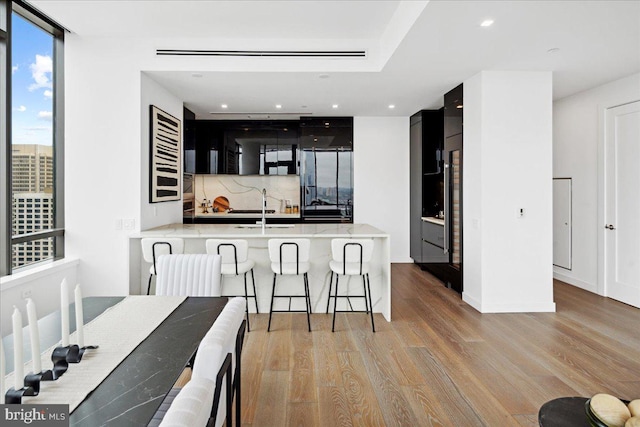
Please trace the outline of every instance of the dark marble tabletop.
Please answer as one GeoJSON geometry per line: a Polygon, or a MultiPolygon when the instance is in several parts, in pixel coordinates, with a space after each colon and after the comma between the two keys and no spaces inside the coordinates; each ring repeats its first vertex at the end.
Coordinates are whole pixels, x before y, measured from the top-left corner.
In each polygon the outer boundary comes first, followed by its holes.
{"type": "MultiPolygon", "coordinates": [[[[111,425],[116,426],[146,426],[197,349],[199,342],[209,329],[222,310],[228,299],[217,297],[189,297],[173,312],[119,365],[106,378],[70,415],[70,425],[89,426],[111,425]]],[[[59,311],[39,320],[42,349],[48,348],[60,340],[60,315],[59,311]]],[[[83,299],[84,317],[86,323],[120,301],[123,297],[91,297],[83,299]]],[[[13,337],[9,336],[3,339],[7,356],[11,357],[11,371],[13,367],[12,357],[13,337]]],[[[25,326],[25,342],[29,343],[28,330],[25,326]]],[[[74,320],[74,308],[71,307],[70,323],[74,320]]],[[[75,331],[75,324],[70,324],[71,332],[75,331]]]]}

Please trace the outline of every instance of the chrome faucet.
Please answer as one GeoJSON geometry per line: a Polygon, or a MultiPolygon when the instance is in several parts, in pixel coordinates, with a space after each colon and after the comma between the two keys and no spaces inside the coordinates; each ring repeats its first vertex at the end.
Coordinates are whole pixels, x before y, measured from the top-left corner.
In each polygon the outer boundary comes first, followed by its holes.
{"type": "Polygon", "coordinates": [[[262,188],[262,223],[261,221],[262,228],[262,232],[264,235],[266,224],[266,206],[267,202],[266,197],[267,197],[266,188],[262,188]]]}

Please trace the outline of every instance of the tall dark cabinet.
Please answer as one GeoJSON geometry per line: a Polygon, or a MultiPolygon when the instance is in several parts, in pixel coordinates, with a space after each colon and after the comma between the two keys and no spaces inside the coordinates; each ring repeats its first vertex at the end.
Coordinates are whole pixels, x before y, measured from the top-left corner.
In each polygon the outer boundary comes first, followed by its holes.
{"type": "Polygon", "coordinates": [[[443,201],[443,163],[442,159],[443,145],[443,109],[438,110],[423,110],[411,116],[410,123],[410,255],[416,263],[434,262],[442,258],[443,252],[440,241],[436,237],[438,233],[437,224],[435,230],[425,230],[423,218],[439,216],[440,212],[444,210],[443,201]],[[439,244],[434,245],[431,240],[439,244]]]}
{"type": "Polygon", "coordinates": [[[444,95],[444,107],[439,110],[420,111],[410,118],[410,255],[415,262],[444,282],[446,286],[461,293],[463,288],[462,283],[462,155],[463,129],[463,87],[461,85],[444,95]]]}
{"type": "Polygon", "coordinates": [[[445,170],[444,176],[445,200],[445,243],[448,254],[448,261],[442,268],[442,274],[448,286],[461,293],[463,289],[463,272],[462,221],[463,210],[462,199],[463,186],[462,181],[463,157],[463,86],[462,84],[444,95],[444,150],[443,154],[445,170]]]}

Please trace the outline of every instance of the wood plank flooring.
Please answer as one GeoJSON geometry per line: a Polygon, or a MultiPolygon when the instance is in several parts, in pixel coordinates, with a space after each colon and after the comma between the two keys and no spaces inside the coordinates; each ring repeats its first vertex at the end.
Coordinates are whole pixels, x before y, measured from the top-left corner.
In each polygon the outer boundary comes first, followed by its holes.
{"type": "Polygon", "coordinates": [[[275,313],[271,333],[266,332],[268,314],[253,315],[243,354],[243,394],[242,425],[251,426],[537,426],[537,411],[545,401],[562,396],[590,396],[601,391],[626,398],[640,398],[640,310],[559,282],[553,283],[557,313],[517,314],[481,314],[462,301],[459,295],[445,288],[435,279],[412,264],[394,264],[392,268],[392,323],[376,315],[377,333],[372,333],[368,317],[364,313],[340,314],[336,322],[336,333],[331,333],[331,315],[312,314],[312,332],[308,334],[305,314],[275,313]]]}

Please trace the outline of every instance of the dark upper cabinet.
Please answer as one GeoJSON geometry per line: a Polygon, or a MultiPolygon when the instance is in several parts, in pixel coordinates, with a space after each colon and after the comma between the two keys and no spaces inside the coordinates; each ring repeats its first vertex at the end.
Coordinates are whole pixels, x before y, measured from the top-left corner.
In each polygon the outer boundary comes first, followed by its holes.
{"type": "MultiPolygon", "coordinates": [[[[299,174],[298,122],[290,121],[237,121],[195,120],[187,124],[189,138],[195,146],[195,172],[202,174],[276,175],[299,174]]],[[[192,146],[185,144],[185,157],[191,155],[186,151],[192,146]]]]}
{"type": "Polygon", "coordinates": [[[303,149],[333,149],[352,150],[353,146],[353,117],[301,117],[299,122],[300,128],[300,144],[303,149]]]}
{"type": "Polygon", "coordinates": [[[463,85],[461,84],[444,95],[444,139],[463,133],[463,85]]]}
{"type": "Polygon", "coordinates": [[[194,124],[195,120],[195,114],[186,108],[183,108],[184,127],[183,140],[183,169],[185,173],[196,173],[196,145],[194,124]]]}
{"type": "Polygon", "coordinates": [[[443,126],[443,118],[444,110],[440,109],[436,111],[424,111],[421,113],[423,122],[422,131],[423,150],[422,157],[422,164],[423,174],[439,174],[443,172],[443,162],[442,153],[444,141],[442,128],[443,126]]]}

